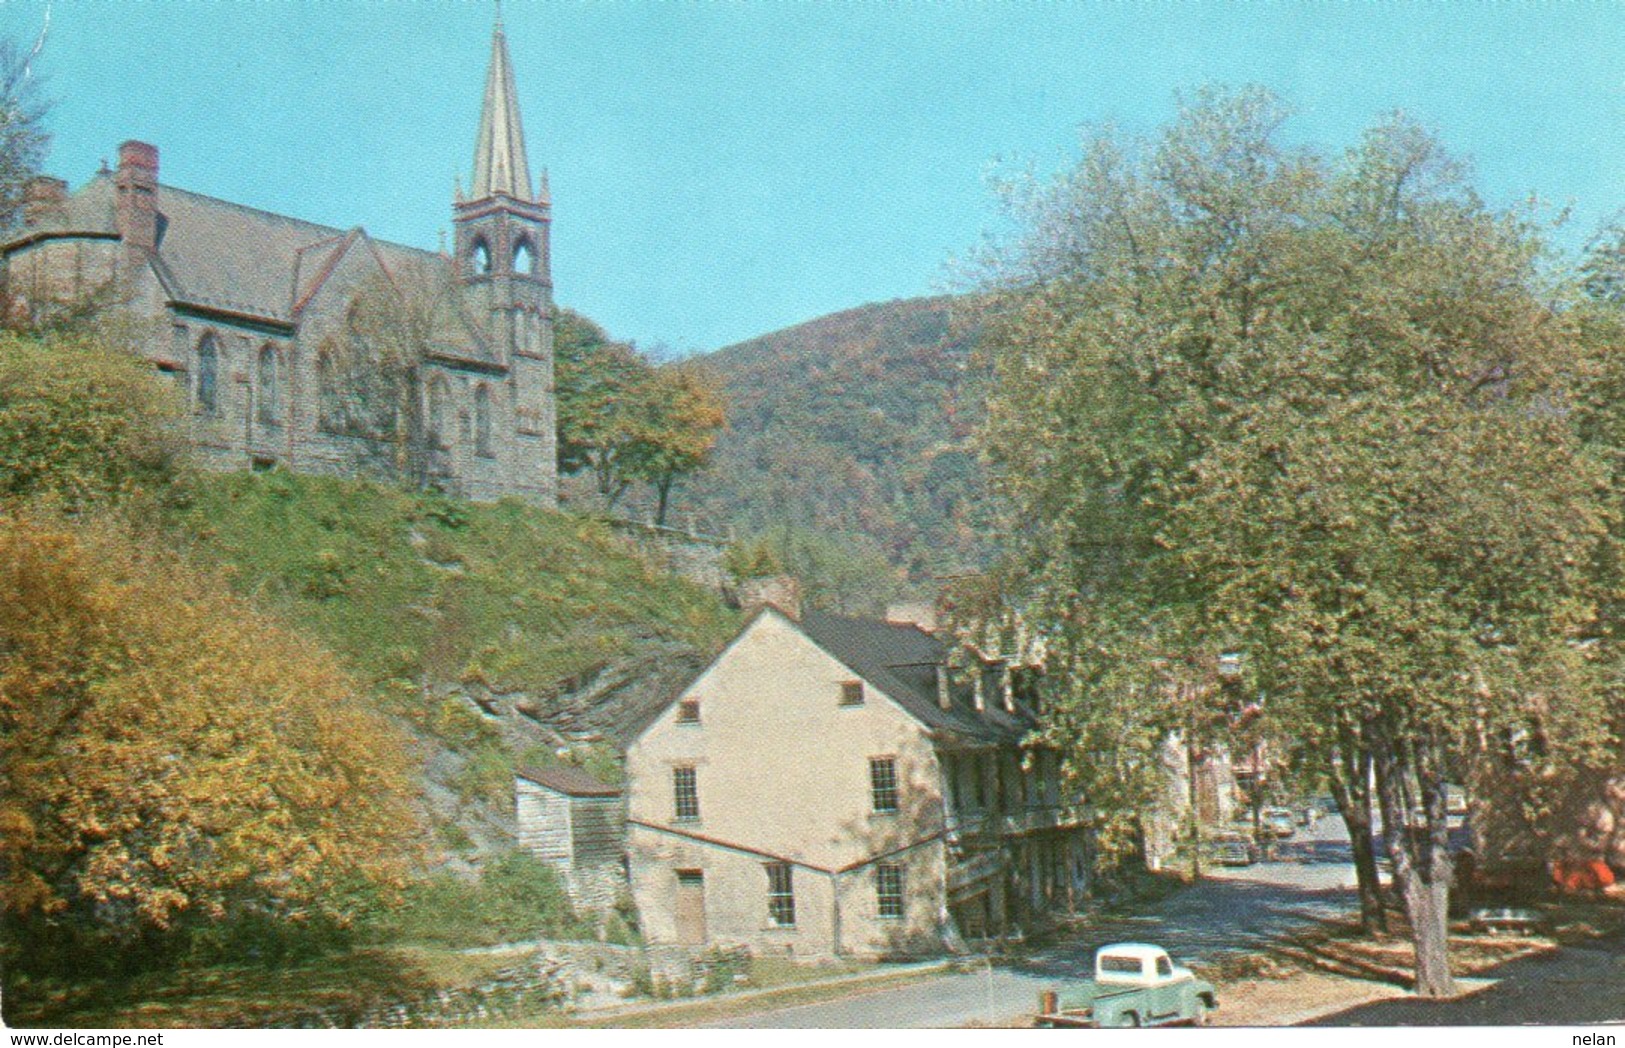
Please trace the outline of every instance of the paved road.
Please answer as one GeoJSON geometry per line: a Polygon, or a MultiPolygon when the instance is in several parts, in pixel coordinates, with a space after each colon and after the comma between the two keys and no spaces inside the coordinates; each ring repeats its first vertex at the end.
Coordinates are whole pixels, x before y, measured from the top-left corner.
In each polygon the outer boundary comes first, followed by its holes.
{"type": "Polygon", "coordinates": [[[1095,948],[1110,942],[1144,939],[1166,946],[1175,957],[1200,963],[1234,951],[1244,951],[1300,926],[1357,910],[1353,871],[1339,820],[1327,819],[1282,851],[1287,861],[1260,863],[1252,867],[1213,871],[1213,875],[1162,900],[1155,915],[1095,922],[1064,943],[1046,948],[1015,964],[952,975],[835,1001],[773,1010],[717,1023],[719,1027],[770,1028],[928,1028],[982,1024],[1002,1025],[1031,1014],[1040,991],[1068,979],[1090,976],[1095,948]]]}

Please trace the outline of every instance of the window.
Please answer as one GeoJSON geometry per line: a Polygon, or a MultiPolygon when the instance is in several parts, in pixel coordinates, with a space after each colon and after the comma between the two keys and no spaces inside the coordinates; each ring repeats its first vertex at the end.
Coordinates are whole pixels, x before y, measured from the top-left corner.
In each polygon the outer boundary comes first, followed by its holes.
{"type": "Polygon", "coordinates": [[[893,864],[881,864],[876,867],[876,882],[878,906],[878,916],[883,919],[900,919],[904,917],[903,886],[903,871],[901,866],[893,864]]]}
{"type": "Polygon", "coordinates": [[[697,772],[693,766],[680,766],[673,769],[674,796],[674,815],[676,820],[697,820],[700,814],[697,790],[697,772]]]}
{"type": "Polygon", "coordinates": [[[841,685],[840,705],[844,707],[849,706],[860,706],[864,704],[864,684],[860,681],[845,681],[841,685]]]}
{"type": "Polygon", "coordinates": [[[898,811],[898,795],[895,762],[894,757],[870,758],[870,768],[873,810],[878,813],[898,811]]]}
{"type": "Polygon", "coordinates": [[[678,706],[677,721],[682,724],[700,724],[700,704],[699,700],[690,699],[681,701],[678,706]]]}
{"type": "Polygon", "coordinates": [[[322,432],[337,433],[343,429],[342,406],[338,388],[337,368],[331,351],[323,350],[317,357],[318,417],[318,427],[322,432]]]}
{"type": "Polygon", "coordinates": [[[280,418],[279,407],[279,388],[278,359],[276,351],[271,345],[265,345],[260,351],[258,359],[258,373],[257,377],[258,393],[257,414],[260,422],[266,424],[277,424],[280,418]]]}
{"type": "Polygon", "coordinates": [[[795,923],[795,906],[793,886],[793,869],[789,863],[771,863],[766,865],[768,880],[768,907],[770,924],[779,927],[793,927],[795,923]]]}
{"type": "Polygon", "coordinates": [[[205,333],[200,341],[197,352],[198,366],[197,389],[197,400],[199,411],[210,416],[219,414],[218,389],[219,350],[213,333],[205,333]]]}
{"type": "Polygon", "coordinates": [[[535,253],[528,239],[521,239],[515,248],[512,269],[514,273],[523,274],[535,274],[535,253]]]}
{"type": "Polygon", "coordinates": [[[489,386],[480,383],[475,392],[475,420],[476,454],[485,457],[494,457],[491,442],[491,408],[489,386]]]}
{"type": "Polygon", "coordinates": [[[444,378],[436,376],[430,384],[428,396],[428,435],[430,447],[444,449],[450,446],[449,418],[448,414],[450,393],[444,378]]]}
{"type": "Polygon", "coordinates": [[[1108,955],[1100,958],[1099,965],[1100,970],[1104,972],[1139,975],[1143,972],[1140,958],[1117,955],[1108,955]]]}
{"type": "Polygon", "coordinates": [[[1158,957],[1156,960],[1156,971],[1159,976],[1167,977],[1172,975],[1172,968],[1170,960],[1166,957],[1158,957]]]}
{"type": "Polygon", "coordinates": [[[475,241],[471,253],[471,260],[475,274],[486,275],[492,273],[492,255],[489,247],[484,239],[480,238],[475,241]]]}

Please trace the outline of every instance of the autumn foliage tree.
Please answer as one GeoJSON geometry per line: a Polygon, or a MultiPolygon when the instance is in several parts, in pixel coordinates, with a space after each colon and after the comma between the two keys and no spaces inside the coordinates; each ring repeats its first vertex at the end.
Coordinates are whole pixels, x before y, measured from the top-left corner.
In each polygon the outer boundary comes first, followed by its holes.
{"type": "Polygon", "coordinates": [[[356,884],[395,885],[405,873],[404,837],[413,825],[408,757],[400,731],[359,704],[351,682],[328,655],[235,598],[218,580],[106,523],[67,524],[60,517],[14,508],[0,511],[0,910],[12,930],[76,921],[122,938],[256,915],[285,921],[346,920],[356,884]]]}
{"type": "Polygon", "coordinates": [[[664,525],[676,483],[706,465],[725,420],[725,409],[715,382],[695,364],[678,363],[657,367],[629,344],[613,341],[597,324],[569,310],[561,310],[555,321],[555,343],[559,470],[565,474],[589,473],[606,507],[612,509],[636,482],[648,482],[656,498],[655,523],[664,525]]]}

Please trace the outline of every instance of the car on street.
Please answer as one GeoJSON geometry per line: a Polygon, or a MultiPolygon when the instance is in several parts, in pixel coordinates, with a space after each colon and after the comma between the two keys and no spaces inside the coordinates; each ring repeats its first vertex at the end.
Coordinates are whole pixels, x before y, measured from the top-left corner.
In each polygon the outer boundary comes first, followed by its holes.
{"type": "Polygon", "coordinates": [[[1209,843],[1208,852],[1209,858],[1218,865],[1239,867],[1250,866],[1259,860],[1259,850],[1249,835],[1241,832],[1228,831],[1216,834],[1209,843]]]}
{"type": "Polygon", "coordinates": [[[1214,985],[1195,976],[1189,969],[1174,965],[1165,949],[1151,944],[1127,942],[1103,946],[1096,953],[1093,979],[1059,990],[1044,990],[1034,1025],[1043,1028],[1089,1027],[1138,1027],[1180,1025],[1205,1025],[1208,1015],[1219,1006],[1214,985]]]}
{"type": "Polygon", "coordinates": [[[1296,832],[1296,821],[1291,810],[1283,807],[1264,808],[1261,814],[1261,818],[1263,829],[1274,834],[1277,838],[1284,839],[1294,836],[1296,832]]]}

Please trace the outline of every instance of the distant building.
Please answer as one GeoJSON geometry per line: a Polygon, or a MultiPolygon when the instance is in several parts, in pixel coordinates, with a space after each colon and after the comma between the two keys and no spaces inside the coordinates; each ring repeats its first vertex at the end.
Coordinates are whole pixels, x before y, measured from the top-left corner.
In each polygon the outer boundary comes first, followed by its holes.
{"type": "Polygon", "coordinates": [[[185,391],[194,409],[193,439],[206,466],[227,470],[281,466],[305,472],[352,473],[388,452],[346,405],[338,349],[360,291],[380,285],[429,300],[434,319],[419,384],[423,471],[438,487],[479,500],[511,495],[549,506],[557,499],[548,188],[532,188],[507,44],[499,23],[494,35],[470,192],[453,203],[454,255],[437,254],[375,239],[359,226],[342,231],[162,184],[157,146],[130,140],[119,147],[117,170],[103,170],[75,193],[59,178],[35,178],[26,188],[22,225],[0,235],[0,285],[13,320],[39,320],[66,309],[115,309],[133,321],[142,353],[185,391]]]}
{"type": "Polygon", "coordinates": [[[635,738],[626,752],[629,870],[643,934],[650,944],[734,944],[801,957],[901,955],[942,951],[959,940],[1016,931],[1071,905],[1087,887],[1087,843],[1082,810],[1061,794],[1056,753],[1021,743],[1036,722],[1004,665],[977,659],[965,673],[950,670],[948,646],[916,625],[809,614],[799,621],[773,605],[760,609],[725,651],[635,738]]]}
{"type": "Polygon", "coordinates": [[[611,908],[626,885],[624,826],[624,800],[620,788],[603,783],[585,771],[570,767],[522,768],[516,775],[516,813],[518,845],[523,849],[558,870],[573,904],[579,908],[601,911],[611,908]]]}

